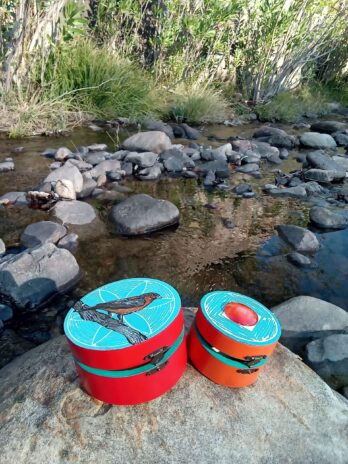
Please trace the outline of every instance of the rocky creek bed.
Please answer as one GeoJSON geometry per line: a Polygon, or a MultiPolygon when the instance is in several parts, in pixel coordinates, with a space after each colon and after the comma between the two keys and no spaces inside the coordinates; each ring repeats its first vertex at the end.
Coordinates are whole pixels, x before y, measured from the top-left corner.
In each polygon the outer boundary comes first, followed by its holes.
{"type": "MultiPolygon", "coordinates": [[[[149,122],[140,134],[128,127],[122,130],[117,145],[112,130],[79,129],[65,138],[35,139],[19,141],[0,140],[0,351],[4,377],[11,379],[4,385],[3,407],[5,422],[9,420],[8,409],[15,407],[16,401],[10,394],[16,382],[22,382],[20,371],[34,353],[51,360],[51,353],[62,350],[63,366],[55,359],[45,375],[64,383],[77,380],[69,369],[63,338],[47,341],[62,334],[62,322],[69,307],[80,296],[108,281],[137,276],[149,276],[165,280],[178,289],[186,306],[196,306],[203,294],[214,289],[230,289],[253,296],[274,309],[283,327],[282,343],[302,358],[333,388],[345,396],[336,395],[300,362],[283,348],[279,349],[272,366],[251,395],[260,394],[267,376],[282,385],[280,367],[284,361],[291,363],[286,375],[290,385],[279,387],[281,397],[301,387],[307,396],[313,387],[319,401],[338,412],[320,432],[309,405],[288,436],[295,438],[303,433],[303,422],[316,438],[318,445],[305,444],[312,462],[332,462],[319,445],[320,436],[340,430],[335,440],[335,462],[345,462],[347,443],[336,443],[348,428],[348,408],[343,397],[348,395],[348,180],[348,123],[344,117],[333,116],[330,120],[284,127],[265,125],[256,122],[238,127],[211,126],[199,130],[182,125],[172,127],[158,121],[149,122]]],[[[43,424],[62,416],[55,405],[66,403],[55,389],[52,402],[44,406],[43,424]]],[[[76,462],[74,451],[58,444],[51,452],[52,462],[76,462]]],[[[305,450],[292,460],[284,457],[286,447],[277,451],[278,458],[272,461],[258,454],[252,462],[300,462],[305,450]]],[[[222,455],[211,443],[209,460],[196,453],[196,458],[210,463],[213,455],[225,460],[236,456],[230,451],[222,455]]],[[[202,385],[193,387],[206,390],[208,396],[217,394],[221,401],[226,390],[202,385]]],[[[73,418],[76,428],[85,427],[85,418],[91,415],[85,408],[83,414],[73,418]]],[[[66,394],[81,404],[88,399],[69,387],[66,394]]],[[[234,398],[240,403],[239,418],[247,401],[239,392],[234,398]]],[[[175,448],[173,462],[181,462],[179,448],[164,441],[164,445],[175,448]]],[[[92,417],[110,413],[108,408],[98,406],[92,417]]],[[[299,415],[289,404],[281,411],[294,417],[299,415]]],[[[25,399],[37,394],[27,387],[20,393],[25,399]]],[[[28,461],[28,451],[23,452],[26,462],[40,462],[39,454],[28,461]]],[[[110,462],[113,448],[107,448],[105,462],[110,462]]],[[[39,426],[34,443],[43,443],[39,426]]],[[[9,426],[6,431],[15,441],[16,431],[9,426]]],[[[229,425],[225,422],[220,424],[223,436],[229,425]]],[[[37,445],[27,442],[25,449],[36,449],[37,445]]],[[[34,367],[28,367],[28,375],[35,376],[34,367]]],[[[184,379],[191,383],[192,368],[184,379]]],[[[158,412],[153,410],[154,421],[159,423],[158,412]]],[[[128,449],[123,456],[123,462],[129,460],[128,449]]],[[[265,431],[267,419],[258,426],[265,431]]],[[[266,438],[275,433],[273,425],[266,438]]],[[[298,405],[304,400],[299,392],[298,405]]],[[[179,386],[172,395],[179,396],[179,386]]],[[[142,432],[140,442],[146,446],[142,432]]]]}

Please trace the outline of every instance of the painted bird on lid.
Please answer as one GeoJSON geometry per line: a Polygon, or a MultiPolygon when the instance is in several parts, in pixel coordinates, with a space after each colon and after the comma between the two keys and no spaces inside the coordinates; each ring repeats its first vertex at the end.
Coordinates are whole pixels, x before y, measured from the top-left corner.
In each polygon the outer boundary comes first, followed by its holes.
{"type": "Polygon", "coordinates": [[[77,302],[74,306],[74,310],[78,312],[97,310],[103,310],[107,311],[110,316],[113,314],[117,314],[120,322],[123,322],[123,316],[126,315],[143,310],[156,299],[161,299],[160,295],[156,293],[150,292],[141,295],[120,299],[98,304],[93,306],[89,306],[80,301],[77,302]]]}

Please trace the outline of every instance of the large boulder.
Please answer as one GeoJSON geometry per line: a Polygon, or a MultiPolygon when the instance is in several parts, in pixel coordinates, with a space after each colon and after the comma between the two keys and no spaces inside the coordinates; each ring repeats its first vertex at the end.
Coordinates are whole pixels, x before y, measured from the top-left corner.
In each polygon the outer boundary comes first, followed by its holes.
{"type": "Polygon", "coordinates": [[[295,250],[299,252],[310,253],[314,253],[319,250],[320,246],[319,242],[315,234],[307,229],[298,226],[292,225],[288,225],[284,224],[282,225],[278,225],[276,228],[280,237],[287,243],[295,250]]]}
{"type": "Polygon", "coordinates": [[[45,178],[44,182],[56,182],[59,180],[63,180],[65,179],[71,181],[74,187],[76,193],[81,192],[83,185],[83,179],[82,175],[75,165],[65,165],[60,167],[52,172],[45,178]]]}
{"type": "Polygon", "coordinates": [[[4,295],[12,300],[16,306],[22,309],[34,309],[58,292],[67,291],[75,285],[79,277],[79,267],[74,257],[69,251],[57,248],[53,243],[45,243],[44,245],[29,249],[18,254],[12,255],[7,255],[0,260],[0,294],[4,295]]]}
{"type": "Polygon", "coordinates": [[[310,210],[309,216],[311,221],[316,227],[324,229],[344,229],[348,227],[348,215],[340,211],[333,210],[326,208],[318,206],[313,206],[310,210]]]}
{"type": "Polygon", "coordinates": [[[117,232],[121,234],[130,236],[146,234],[177,224],[179,221],[179,211],[177,207],[169,201],[156,199],[144,194],[139,194],[130,197],[112,208],[111,215],[111,220],[115,227],[117,232]]]}
{"type": "Polygon", "coordinates": [[[153,152],[159,154],[171,147],[171,141],[167,134],[163,132],[159,131],[151,131],[147,132],[140,132],[126,139],[122,144],[125,149],[131,151],[136,151],[153,152]]]}
{"type": "Polygon", "coordinates": [[[348,128],[348,125],[344,123],[337,121],[317,121],[312,124],[311,125],[311,130],[315,132],[330,134],[331,134],[338,131],[342,131],[348,128]]]}
{"type": "Polygon", "coordinates": [[[53,209],[54,214],[63,224],[82,225],[90,224],[92,222],[96,219],[96,214],[94,208],[89,204],[78,200],[68,201],[70,202],[62,201],[57,202],[53,209]]]}
{"type": "Polygon", "coordinates": [[[190,366],[176,386],[164,395],[149,403],[130,407],[114,407],[92,399],[80,389],[74,361],[65,338],[60,336],[26,353],[0,370],[0,405],[2,428],[0,436],[0,451],[3,462],[21,464],[83,464],[96,461],[104,463],[124,463],[137,462],[159,464],[166,462],[176,464],[189,462],[210,464],[219,463],[294,463],[346,464],[348,452],[347,434],[348,406],[344,399],[331,390],[316,374],[285,348],[279,345],[256,384],[251,388],[235,389],[225,388],[211,382],[190,366]]]}
{"type": "Polygon", "coordinates": [[[303,354],[304,347],[313,340],[337,333],[344,333],[348,328],[348,313],[341,308],[325,301],[309,296],[298,296],[284,302],[272,309],[279,320],[282,327],[282,331],[281,342],[291,350],[296,353],[303,354]]]}
{"type": "Polygon", "coordinates": [[[31,224],[26,227],[21,236],[21,242],[28,248],[47,243],[56,243],[63,237],[67,234],[66,228],[60,224],[50,221],[41,221],[36,223],[31,224]]]}
{"type": "Polygon", "coordinates": [[[344,334],[336,334],[312,341],[306,346],[305,357],[307,364],[331,386],[336,389],[346,386],[348,386],[348,333],[344,334]]]}
{"type": "Polygon", "coordinates": [[[308,148],[329,149],[333,149],[337,146],[335,141],[331,135],[327,134],[323,134],[315,132],[306,132],[300,136],[300,144],[305,147],[308,148]]]}

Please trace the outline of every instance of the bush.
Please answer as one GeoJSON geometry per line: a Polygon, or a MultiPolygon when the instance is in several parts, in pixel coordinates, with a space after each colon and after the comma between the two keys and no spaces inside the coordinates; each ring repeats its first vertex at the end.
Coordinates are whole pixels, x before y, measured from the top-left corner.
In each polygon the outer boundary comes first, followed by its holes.
{"type": "Polygon", "coordinates": [[[309,116],[312,114],[325,114],[327,105],[329,99],[325,92],[318,86],[317,89],[315,89],[305,86],[295,91],[289,91],[280,93],[267,103],[256,107],[256,111],[261,121],[275,121],[287,123],[292,123],[297,122],[302,116],[309,116]]]}
{"type": "Polygon", "coordinates": [[[161,96],[146,73],[130,61],[113,54],[106,46],[100,48],[86,40],[80,40],[64,46],[61,50],[57,51],[52,58],[52,65],[48,66],[45,76],[45,86],[50,97],[61,97],[68,96],[80,110],[90,113],[100,117],[110,118],[118,116],[128,117],[132,120],[137,120],[147,116],[156,114],[161,108],[161,96]]]}
{"type": "Polygon", "coordinates": [[[222,95],[220,91],[214,89],[203,85],[194,85],[187,87],[179,87],[170,99],[167,113],[170,119],[174,119],[178,122],[183,122],[183,121],[195,124],[202,123],[211,123],[224,121],[229,115],[229,110],[228,103],[222,95]]]}

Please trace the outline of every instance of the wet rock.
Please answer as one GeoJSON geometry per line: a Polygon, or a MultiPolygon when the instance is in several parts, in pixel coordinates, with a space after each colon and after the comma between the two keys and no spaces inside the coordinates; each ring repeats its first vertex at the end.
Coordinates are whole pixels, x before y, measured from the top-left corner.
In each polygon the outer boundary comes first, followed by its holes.
{"type": "Polygon", "coordinates": [[[98,177],[96,180],[97,187],[101,187],[105,185],[107,182],[107,176],[104,174],[103,174],[99,176],[98,177]]]}
{"type": "Polygon", "coordinates": [[[184,130],[185,134],[185,137],[191,140],[195,140],[199,138],[201,135],[199,131],[198,130],[191,127],[188,124],[184,123],[183,123],[179,126],[184,130]]]}
{"type": "Polygon", "coordinates": [[[11,307],[7,305],[0,303],[0,320],[4,322],[6,322],[12,319],[13,317],[13,311],[11,307]]]}
{"type": "Polygon", "coordinates": [[[306,189],[307,195],[318,195],[325,194],[327,193],[326,189],[321,186],[321,185],[314,181],[310,181],[312,182],[307,182],[302,184],[302,186],[306,189]]]}
{"type": "Polygon", "coordinates": [[[0,258],[4,253],[5,255],[6,249],[6,247],[4,242],[0,237],[0,258]]]}
{"type": "Polygon", "coordinates": [[[184,167],[189,168],[194,168],[195,164],[193,160],[185,153],[178,148],[175,147],[165,151],[161,154],[160,159],[163,163],[165,168],[169,171],[178,171],[183,170],[184,167]],[[172,165],[177,169],[172,169],[168,166],[172,165]],[[178,168],[181,166],[181,169],[178,168]]]}
{"type": "Polygon", "coordinates": [[[142,169],[144,170],[139,171],[138,176],[141,180],[156,180],[160,178],[161,176],[161,170],[159,166],[158,165],[154,165],[154,166],[148,168],[142,169]]]}
{"type": "Polygon", "coordinates": [[[0,335],[0,350],[1,354],[0,361],[0,368],[7,364],[16,357],[21,355],[35,347],[35,345],[21,337],[12,330],[10,329],[5,329],[0,335]]]}
{"type": "Polygon", "coordinates": [[[334,156],[333,155],[332,160],[336,162],[335,163],[339,165],[343,170],[348,171],[348,158],[343,156],[334,156]]]}
{"type": "Polygon", "coordinates": [[[186,171],[188,170],[184,171],[183,170],[182,175],[183,177],[189,179],[197,179],[198,177],[198,176],[195,172],[191,171],[186,171]]]}
{"type": "Polygon", "coordinates": [[[75,252],[78,247],[79,239],[77,234],[75,233],[70,233],[58,241],[57,247],[65,249],[71,252],[75,252]]]}
{"type": "Polygon", "coordinates": [[[84,161],[93,166],[95,166],[97,165],[106,159],[105,154],[105,152],[91,152],[84,156],[84,161]]]}
{"type": "Polygon", "coordinates": [[[126,162],[130,162],[137,165],[141,168],[146,168],[154,166],[158,159],[158,155],[156,153],[148,152],[139,153],[135,152],[129,152],[126,157],[125,160],[126,162]]]}
{"type": "Polygon", "coordinates": [[[315,206],[311,208],[309,216],[312,223],[316,226],[320,228],[327,229],[344,229],[348,227],[348,215],[338,211],[318,206],[315,206]]]}
{"type": "Polygon", "coordinates": [[[282,163],[282,159],[280,158],[278,154],[272,154],[267,157],[267,161],[274,164],[280,164],[282,163]]]}
{"type": "Polygon", "coordinates": [[[289,187],[295,187],[299,185],[302,185],[305,189],[306,187],[306,185],[303,185],[303,183],[301,179],[299,177],[293,176],[290,180],[287,185],[289,187]]]}
{"type": "Polygon", "coordinates": [[[281,188],[271,189],[269,192],[272,196],[277,197],[288,197],[293,198],[304,199],[307,197],[307,193],[305,188],[300,185],[299,186],[286,188],[282,189],[281,188]]]}
{"type": "Polygon", "coordinates": [[[131,176],[133,173],[133,167],[132,163],[127,162],[123,162],[122,161],[121,168],[125,173],[126,176],[131,176]]]}
{"type": "Polygon", "coordinates": [[[297,252],[293,252],[289,254],[288,253],[287,258],[290,262],[296,266],[303,268],[308,268],[312,267],[312,262],[310,258],[301,254],[297,252]]]}
{"type": "Polygon", "coordinates": [[[55,160],[60,162],[63,161],[72,156],[72,152],[66,147],[60,147],[56,152],[54,156],[55,160]]]}
{"type": "Polygon", "coordinates": [[[222,218],[222,222],[225,228],[229,229],[233,229],[235,226],[235,225],[234,221],[230,218],[222,218]]]}
{"type": "Polygon", "coordinates": [[[115,226],[117,232],[123,235],[138,235],[147,234],[178,223],[180,214],[176,206],[168,201],[156,199],[144,194],[139,194],[130,197],[112,208],[110,219],[115,226]]]}
{"type": "Polygon", "coordinates": [[[184,129],[182,127],[178,126],[174,126],[173,129],[173,131],[175,138],[186,138],[186,133],[184,129]]]}
{"type": "Polygon", "coordinates": [[[107,173],[107,178],[111,181],[120,181],[122,179],[122,175],[120,171],[112,171],[107,173]]]}
{"type": "Polygon", "coordinates": [[[337,333],[344,333],[348,325],[348,313],[339,307],[320,299],[308,296],[298,296],[280,304],[272,309],[279,320],[282,327],[282,331],[281,342],[292,351],[301,355],[303,354],[305,345],[314,340],[337,333]]]}
{"type": "Polygon", "coordinates": [[[276,226],[276,229],[280,237],[295,250],[299,252],[310,253],[314,253],[318,251],[320,247],[319,242],[315,234],[307,229],[298,226],[292,225],[285,224],[276,226]]]}
{"type": "Polygon", "coordinates": [[[278,128],[267,126],[263,126],[255,132],[253,136],[256,138],[262,138],[271,145],[280,148],[292,149],[296,146],[297,142],[295,137],[288,134],[283,130],[278,128]]]}
{"type": "Polygon", "coordinates": [[[129,152],[128,150],[120,150],[112,154],[110,154],[109,159],[116,159],[120,161],[123,161],[126,157],[129,152]]]}
{"type": "Polygon", "coordinates": [[[206,187],[213,187],[216,183],[216,177],[214,172],[209,170],[203,182],[203,185],[206,187]]]}
{"type": "Polygon", "coordinates": [[[83,176],[83,186],[81,192],[78,193],[77,196],[78,199],[82,199],[86,198],[91,195],[93,191],[96,187],[97,186],[97,182],[93,179],[84,175],[83,176]]]}
{"type": "Polygon", "coordinates": [[[61,201],[57,202],[53,209],[53,214],[64,224],[81,225],[90,224],[96,217],[95,211],[93,207],[87,203],[78,200],[74,200],[69,202],[61,201]]]}
{"type": "Polygon", "coordinates": [[[75,189],[73,184],[70,180],[64,179],[60,180],[58,180],[55,185],[54,191],[61,199],[70,200],[75,200],[76,198],[76,194],[75,189]]]}
{"type": "Polygon", "coordinates": [[[72,182],[74,189],[76,193],[81,192],[83,185],[83,179],[82,175],[78,169],[74,166],[67,166],[65,165],[52,172],[45,178],[44,182],[56,182],[59,180],[63,181],[64,180],[68,180],[72,182]]]}
{"type": "Polygon", "coordinates": [[[321,338],[313,341],[308,344],[305,349],[305,360],[308,365],[324,380],[333,388],[338,389],[345,386],[348,386],[348,333],[344,334],[336,334],[321,338]]]}
{"type": "Polygon", "coordinates": [[[320,169],[322,170],[331,172],[334,180],[340,180],[344,178],[346,174],[345,169],[342,169],[341,165],[339,164],[326,154],[319,150],[319,151],[312,152],[307,154],[307,163],[314,168],[320,169]]]}
{"type": "Polygon", "coordinates": [[[48,148],[46,149],[42,152],[41,153],[42,156],[46,156],[48,158],[54,158],[55,155],[57,150],[53,148],[48,148]]]}
{"type": "Polygon", "coordinates": [[[148,131],[160,131],[165,133],[169,138],[173,139],[174,137],[174,133],[172,127],[168,124],[161,121],[154,120],[144,121],[144,128],[148,131]]]}
{"type": "Polygon", "coordinates": [[[288,150],[285,148],[281,148],[279,151],[279,158],[283,160],[288,158],[289,154],[288,150]]]}
{"type": "Polygon", "coordinates": [[[324,148],[332,149],[336,148],[336,143],[334,139],[328,134],[323,134],[315,132],[307,132],[302,134],[300,138],[300,142],[302,146],[310,148],[326,149],[324,148]]]}
{"type": "Polygon", "coordinates": [[[344,123],[337,121],[317,121],[312,124],[311,125],[311,130],[315,132],[330,134],[331,134],[338,131],[342,131],[348,128],[348,125],[344,123]]]}
{"type": "Polygon", "coordinates": [[[151,152],[159,154],[171,147],[171,141],[167,134],[163,132],[159,131],[150,131],[148,132],[141,132],[134,135],[126,139],[123,143],[124,148],[130,151],[138,151],[151,152]]]}
{"type": "Polygon", "coordinates": [[[38,245],[42,245],[47,243],[51,243],[55,244],[63,237],[68,233],[65,227],[61,225],[51,221],[42,221],[40,222],[34,223],[27,226],[21,236],[21,240],[22,244],[28,248],[34,247],[38,245]]]}
{"type": "Polygon", "coordinates": [[[305,179],[308,180],[324,183],[330,183],[337,179],[336,177],[336,173],[335,171],[331,171],[319,169],[309,169],[309,170],[305,172],[305,179]]]}
{"type": "Polygon", "coordinates": [[[0,404],[3,425],[0,443],[0,452],[4,462],[21,464],[48,462],[52,464],[88,463],[97,456],[101,463],[131,463],[135,456],[144,463],[183,463],[188,461],[194,463],[236,463],[249,462],[253,464],[274,463],[296,463],[345,464],[348,448],[346,437],[348,406],[315,373],[284,347],[278,346],[257,383],[251,388],[233,390],[214,384],[189,366],[178,384],[166,394],[152,402],[134,407],[113,407],[94,400],[80,389],[75,366],[65,339],[62,335],[42,345],[14,361],[1,371],[0,404]],[[272,436],[253,446],[251,458],[250,437],[264,437],[272,436]],[[178,416],[174,435],[172,431],[173,416],[178,416]],[[112,439],[105,439],[111,431],[119,431],[112,434],[112,439]],[[162,446],[154,446],[154,441],[159,442],[162,446]],[[224,415],[220,411],[230,411],[224,415]]]}
{"type": "Polygon", "coordinates": [[[338,146],[348,147],[348,133],[347,133],[336,132],[332,134],[332,136],[335,140],[338,146]]]}
{"type": "Polygon", "coordinates": [[[15,169],[15,165],[13,161],[2,161],[4,162],[0,162],[0,173],[12,171],[15,169]]]}
{"type": "Polygon", "coordinates": [[[75,285],[79,278],[79,267],[73,255],[68,250],[58,249],[53,243],[47,243],[24,251],[18,254],[6,256],[0,260],[0,286],[2,294],[9,298],[21,309],[34,309],[47,300],[56,293],[69,290],[75,285]]]}
{"type": "Polygon", "coordinates": [[[237,194],[237,195],[241,195],[247,192],[251,192],[252,190],[252,188],[250,184],[245,183],[241,183],[239,184],[233,188],[233,192],[237,194]]]}
{"type": "Polygon", "coordinates": [[[107,175],[108,172],[112,172],[121,170],[121,164],[119,160],[106,160],[101,162],[93,168],[90,172],[90,176],[95,179],[96,179],[101,175],[107,175]]]}
{"type": "Polygon", "coordinates": [[[213,171],[216,175],[218,177],[223,179],[224,178],[228,178],[230,173],[228,164],[225,162],[218,160],[214,160],[197,165],[195,171],[204,175],[206,175],[209,171],[213,171]]]}
{"type": "Polygon", "coordinates": [[[87,148],[90,152],[105,151],[108,149],[107,145],[102,143],[94,143],[96,144],[89,145],[87,148]]]}
{"type": "Polygon", "coordinates": [[[91,170],[93,167],[93,165],[82,160],[73,159],[69,159],[65,164],[66,166],[70,166],[72,165],[76,166],[79,170],[81,172],[85,172],[91,170]]]}
{"type": "Polygon", "coordinates": [[[26,192],[19,192],[16,191],[12,192],[8,192],[0,197],[0,205],[12,205],[14,204],[19,206],[23,205],[23,206],[27,204],[28,203],[26,199],[26,192]]]}

